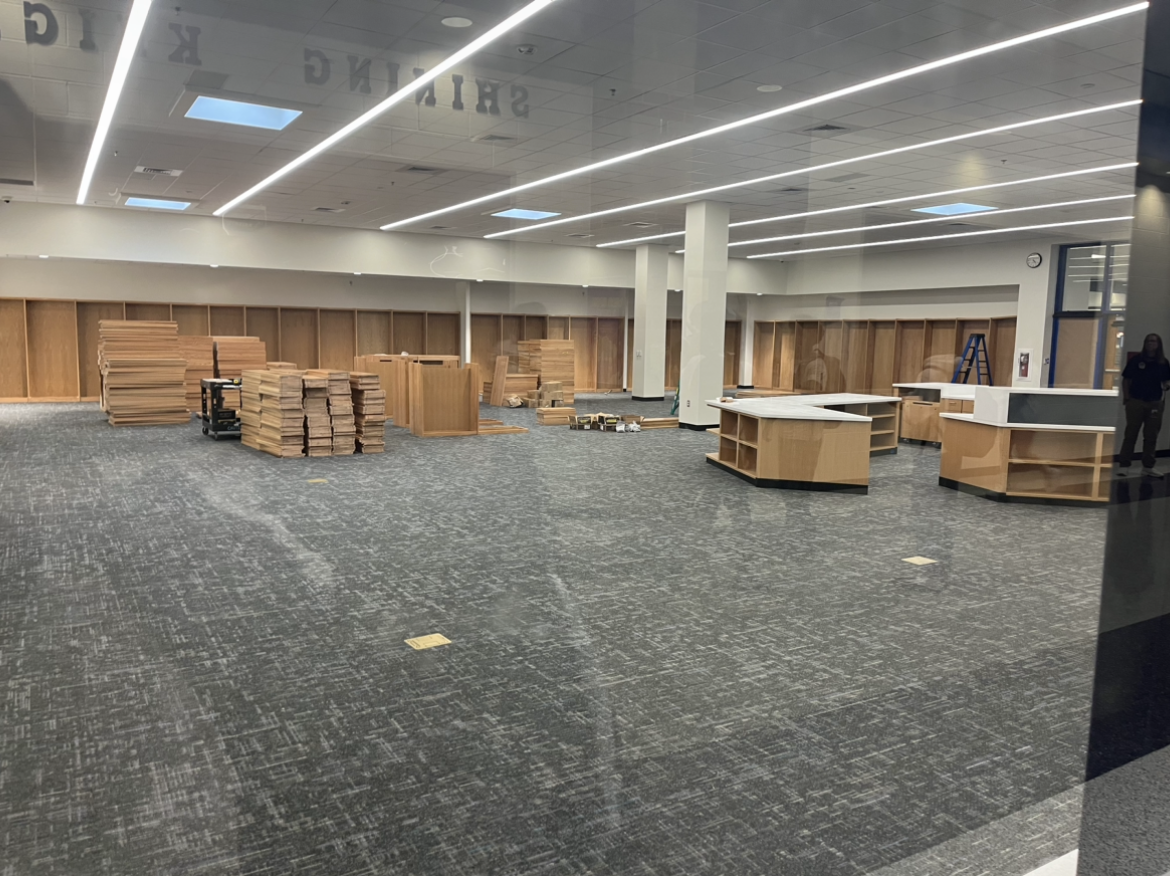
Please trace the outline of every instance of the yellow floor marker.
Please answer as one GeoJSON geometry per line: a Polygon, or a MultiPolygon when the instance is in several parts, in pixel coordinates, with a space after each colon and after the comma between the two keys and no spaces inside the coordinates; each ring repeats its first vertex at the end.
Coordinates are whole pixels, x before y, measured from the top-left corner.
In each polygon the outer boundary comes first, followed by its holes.
{"type": "Polygon", "coordinates": [[[328,483],[327,479],[311,479],[306,482],[309,484],[324,484],[328,483]]]}
{"type": "Polygon", "coordinates": [[[451,640],[440,634],[434,634],[405,640],[405,643],[416,650],[423,650],[443,645],[450,644],[451,640]]]}
{"type": "Polygon", "coordinates": [[[933,564],[937,563],[939,561],[920,556],[914,556],[912,557],[904,558],[903,561],[914,565],[920,565],[918,566],[933,564]]]}

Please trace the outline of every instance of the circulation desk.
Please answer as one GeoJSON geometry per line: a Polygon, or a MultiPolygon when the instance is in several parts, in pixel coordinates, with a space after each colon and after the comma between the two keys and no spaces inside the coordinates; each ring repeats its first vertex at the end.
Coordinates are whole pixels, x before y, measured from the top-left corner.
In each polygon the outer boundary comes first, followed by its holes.
{"type": "Polygon", "coordinates": [[[899,399],[895,397],[843,393],[713,401],[707,403],[720,411],[717,453],[707,454],[708,462],[760,487],[851,492],[864,494],[868,492],[870,456],[897,452],[899,399]]]}
{"type": "Polygon", "coordinates": [[[1057,504],[1107,503],[1109,499],[1114,427],[1117,393],[1109,390],[1041,389],[977,387],[972,413],[942,413],[942,448],[939,485],[1000,501],[1046,502],[1057,504]]]}
{"type": "Polygon", "coordinates": [[[939,415],[945,412],[970,412],[969,405],[973,402],[976,385],[935,382],[895,383],[894,388],[903,399],[900,438],[906,440],[938,445],[941,441],[941,427],[939,415]],[[961,402],[968,402],[966,408],[961,402]]]}

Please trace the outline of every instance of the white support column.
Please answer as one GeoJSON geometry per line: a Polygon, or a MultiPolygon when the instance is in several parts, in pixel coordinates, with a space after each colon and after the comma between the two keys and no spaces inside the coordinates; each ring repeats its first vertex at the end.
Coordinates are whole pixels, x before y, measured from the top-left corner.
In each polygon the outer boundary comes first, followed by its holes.
{"type": "Polygon", "coordinates": [[[636,400],[664,400],[666,342],[668,249],[643,244],[636,249],[634,306],[634,359],[632,397],[636,400]]]}
{"type": "Polygon", "coordinates": [[[471,283],[467,281],[456,281],[456,296],[461,308],[461,342],[460,346],[461,364],[465,365],[471,362],[471,283]]]}
{"type": "Polygon", "coordinates": [[[754,325],[758,314],[757,296],[752,294],[746,294],[742,297],[745,303],[742,324],[739,385],[753,387],[754,341],[754,325]]]}
{"type": "Polygon", "coordinates": [[[706,401],[723,396],[725,326],[727,302],[728,238],[729,209],[727,205],[707,201],[688,204],[686,215],[679,413],[680,426],[695,429],[705,429],[717,424],[719,419],[717,412],[706,405],[706,401]]]}

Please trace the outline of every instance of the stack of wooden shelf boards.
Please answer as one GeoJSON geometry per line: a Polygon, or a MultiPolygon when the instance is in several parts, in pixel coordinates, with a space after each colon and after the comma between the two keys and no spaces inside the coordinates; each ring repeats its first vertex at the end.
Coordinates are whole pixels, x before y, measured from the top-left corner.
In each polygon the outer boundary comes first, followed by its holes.
{"type": "Polygon", "coordinates": [[[380,388],[377,374],[354,371],[348,375],[352,396],[354,415],[356,444],[362,454],[383,453],[385,448],[384,438],[385,432],[386,392],[380,388]]]}
{"type": "Polygon", "coordinates": [[[202,407],[201,390],[201,380],[214,378],[214,358],[212,337],[204,336],[182,336],[178,337],[179,355],[186,361],[185,378],[186,402],[188,412],[200,412],[202,407]]]}
{"type": "Polygon", "coordinates": [[[257,337],[213,336],[214,348],[215,376],[221,378],[240,378],[244,370],[267,370],[265,343],[257,337]]]}
{"type": "Polygon", "coordinates": [[[543,385],[547,382],[561,382],[565,405],[572,405],[575,401],[576,373],[575,342],[568,340],[546,340],[523,340],[517,343],[519,369],[522,373],[538,375],[538,385],[543,385]]]}
{"type": "Polygon", "coordinates": [[[557,406],[559,407],[537,407],[537,425],[544,426],[555,426],[570,425],[577,415],[576,407],[557,406]]]}
{"type": "Polygon", "coordinates": [[[100,320],[99,326],[98,363],[102,381],[101,406],[111,425],[162,425],[188,423],[190,416],[187,406],[186,365],[179,348],[177,323],[169,321],[144,321],[100,320]]]}
{"type": "Polygon", "coordinates": [[[349,380],[349,372],[316,370],[306,372],[306,376],[324,376],[328,382],[328,404],[333,441],[332,449],[333,455],[352,455],[356,450],[354,409],[349,380]]]}
{"type": "Polygon", "coordinates": [[[328,404],[329,396],[329,383],[326,377],[310,376],[306,374],[303,378],[304,386],[305,438],[306,454],[311,457],[332,456],[333,437],[332,426],[328,404]]]}

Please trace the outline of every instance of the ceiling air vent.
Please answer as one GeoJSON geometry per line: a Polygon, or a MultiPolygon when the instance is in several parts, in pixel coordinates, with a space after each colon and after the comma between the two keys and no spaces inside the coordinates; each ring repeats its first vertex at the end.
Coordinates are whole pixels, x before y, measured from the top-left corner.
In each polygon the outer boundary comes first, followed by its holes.
{"type": "Polygon", "coordinates": [[[830,178],[825,178],[827,182],[841,183],[851,181],[868,177],[868,174],[854,172],[845,174],[830,178]]]}
{"type": "Polygon", "coordinates": [[[455,226],[435,225],[431,225],[433,226],[429,226],[429,230],[452,230],[455,226]]]}
{"type": "Polygon", "coordinates": [[[591,238],[595,236],[594,234],[586,233],[574,233],[565,235],[567,238],[576,239],[587,239],[591,238]]]}
{"type": "Polygon", "coordinates": [[[442,173],[442,169],[416,165],[402,167],[402,172],[417,174],[425,174],[432,175],[442,173]]]}
{"type": "Polygon", "coordinates": [[[776,190],[777,193],[783,194],[798,193],[802,193],[806,191],[804,188],[794,187],[789,187],[785,188],[776,190]]]}
{"type": "Polygon", "coordinates": [[[473,142],[487,143],[508,142],[514,142],[519,138],[496,134],[489,133],[476,136],[472,138],[473,142]]]}
{"type": "Polygon", "coordinates": [[[975,229],[979,229],[987,227],[970,223],[956,222],[958,223],[949,223],[945,226],[948,228],[975,229]]]}
{"type": "Polygon", "coordinates": [[[33,181],[31,180],[8,178],[0,178],[0,185],[31,186],[35,185],[33,181]]]}
{"type": "Polygon", "coordinates": [[[159,175],[174,177],[179,177],[183,172],[182,170],[157,168],[144,166],[137,166],[134,171],[138,173],[158,176],[159,175]]]}
{"type": "Polygon", "coordinates": [[[320,207],[314,208],[314,212],[329,213],[337,213],[344,212],[344,210],[340,208],[320,207]]]}
{"type": "Polygon", "coordinates": [[[656,223],[649,222],[645,221],[636,221],[634,222],[625,224],[624,227],[642,228],[646,228],[655,227],[656,223]]]}

